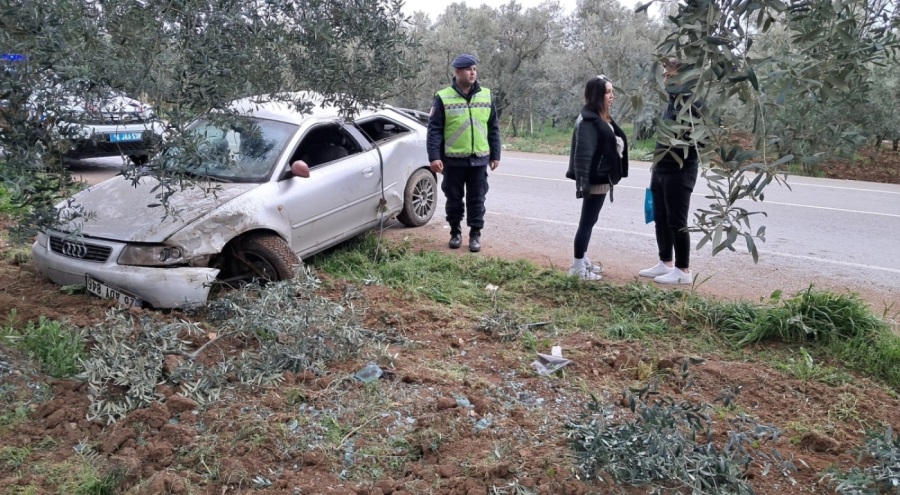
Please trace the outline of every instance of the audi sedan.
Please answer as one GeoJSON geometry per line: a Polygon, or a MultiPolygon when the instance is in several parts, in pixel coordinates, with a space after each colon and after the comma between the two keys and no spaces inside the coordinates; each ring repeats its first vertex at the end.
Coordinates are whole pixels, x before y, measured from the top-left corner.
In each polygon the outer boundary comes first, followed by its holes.
{"type": "MultiPolygon", "coordinates": [[[[31,248],[36,265],[50,280],[62,285],[84,285],[87,292],[128,305],[168,308],[204,303],[215,286],[236,286],[251,280],[278,280],[292,277],[300,260],[395,218],[408,227],[425,225],[432,217],[436,207],[436,176],[428,169],[425,126],[416,112],[385,106],[363,110],[353,121],[340,118],[337,108],[318,105],[301,113],[294,104],[255,97],[234,101],[228,113],[214,114],[191,123],[188,136],[191,150],[171,148],[153,160],[180,161],[186,173],[196,178],[195,184],[170,196],[166,215],[159,206],[160,181],[146,176],[135,182],[120,175],[92,186],[57,206],[62,218],[69,218],[60,228],[44,230],[31,248]]],[[[304,94],[293,98],[317,101],[318,95],[304,94]]]]}

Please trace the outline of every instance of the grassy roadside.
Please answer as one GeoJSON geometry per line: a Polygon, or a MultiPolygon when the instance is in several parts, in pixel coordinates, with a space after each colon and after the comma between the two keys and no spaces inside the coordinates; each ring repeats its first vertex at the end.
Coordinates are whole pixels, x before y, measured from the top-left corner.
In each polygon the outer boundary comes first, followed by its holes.
{"type": "MultiPolygon", "coordinates": [[[[780,451],[841,428],[884,428],[861,403],[864,397],[897,397],[900,347],[884,321],[853,296],[807,291],[757,304],[723,304],[684,290],[663,290],[648,284],[587,283],[524,261],[422,251],[409,244],[386,244],[373,233],[308,260],[318,277],[305,272],[294,281],[227,293],[200,312],[165,314],[117,312],[92,328],[89,347],[77,328],[49,320],[27,323],[10,318],[0,331],[0,343],[28,354],[49,374],[87,379],[93,402],[87,413],[117,422],[81,441],[77,450],[52,434],[43,442],[8,443],[0,452],[0,466],[24,493],[119,493],[140,484],[148,494],[163,486],[133,473],[134,466],[152,463],[167,485],[187,487],[181,493],[255,489],[287,493],[305,472],[318,483],[345,482],[368,487],[387,479],[411,493],[450,493],[439,480],[481,480],[487,493],[588,493],[562,489],[576,478],[602,491],[601,474],[621,484],[657,487],[690,486],[698,493],[750,493],[745,471],[753,469],[756,493],[775,493],[772,483],[823,478],[849,490],[898,479],[892,465],[900,455],[900,443],[889,432],[864,441],[871,455],[848,472],[817,467],[803,479],[793,471],[790,456],[774,461],[769,447],[786,428],[780,451]],[[756,370],[775,368],[794,380],[785,395],[806,402],[826,389],[839,398],[827,405],[827,416],[793,416],[791,424],[773,425],[753,416],[780,406],[717,392],[719,368],[707,375],[700,363],[714,355],[729,368],[754,363],[756,370]],[[528,362],[561,340],[578,369],[536,378],[528,362]],[[129,465],[110,465],[111,438],[132,432],[149,447],[131,452],[129,465]],[[360,383],[353,374],[368,361],[396,371],[402,378],[360,383]],[[159,446],[160,430],[182,431],[191,442],[159,446]],[[193,401],[181,416],[152,417],[152,412],[193,401]],[[156,467],[153,453],[174,451],[173,464],[156,467]],[[205,347],[207,340],[216,341],[197,362],[183,357],[205,347]],[[159,383],[173,389],[163,401],[157,396],[159,383]],[[680,393],[677,401],[655,387],[680,393]],[[686,356],[679,363],[665,363],[672,355],[686,356]],[[552,401],[534,402],[552,390],[552,401]],[[597,373],[602,365],[619,371],[597,373]],[[300,475],[290,472],[299,461],[300,475]]],[[[53,409],[27,389],[0,388],[0,441],[34,428],[36,411],[53,409]]]]}
{"type": "Polygon", "coordinates": [[[379,283],[411,295],[462,308],[474,314],[490,311],[509,312],[524,321],[552,321],[557,327],[571,331],[592,330],[604,338],[621,339],[644,339],[649,346],[686,346],[694,351],[710,350],[723,353],[767,342],[803,345],[813,356],[841,361],[848,368],[879,380],[895,390],[900,388],[900,336],[893,334],[886,318],[872,313],[856,294],[836,294],[810,289],[788,296],[776,292],[766,304],[722,303],[701,297],[687,290],[664,290],[650,284],[635,282],[623,285],[602,284],[584,284],[558,270],[544,270],[526,261],[514,261],[482,257],[460,257],[413,249],[411,245],[383,247],[373,234],[345,247],[314,258],[310,262],[335,277],[359,283],[379,283]],[[486,287],[496,287],[489,298],[484,297],[486,287]]]}

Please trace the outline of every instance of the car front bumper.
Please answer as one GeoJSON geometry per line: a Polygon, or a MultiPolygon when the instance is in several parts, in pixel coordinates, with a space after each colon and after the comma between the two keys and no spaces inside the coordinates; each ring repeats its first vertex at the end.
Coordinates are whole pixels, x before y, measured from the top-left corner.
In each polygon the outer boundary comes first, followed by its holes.
{"type": "Polygon", "coordinates": [[[112,125],[100,125],[84,126],[78,137],[73,138],[73,148],[66,153],[67,158],[77,159],[116,156],[143,156],[159,145],[164,127],[158,122],[152,122],[112,125]],[[111,136],[120,133],[140,133],[141,138],[137,140],[113,142],[111,136]]]}
{"type": "Polygon", "coordinates": [[[40,234],[45,242],[40,239],[33,244],[32,251],[34,261],[40,272],[56,283],[62,285],[85,284],[87,275],[135,295],[145,302],[157,308],[170,308],[202,304],[207,300],[212,283],[218,274],[219,269],[200,267],[146,267],[119,265],[116,261],[125,244],[90,239],[91,245],[111,249],[105,261],[88,261],[68,256],[55,252],[45,234],[40,234]]]}

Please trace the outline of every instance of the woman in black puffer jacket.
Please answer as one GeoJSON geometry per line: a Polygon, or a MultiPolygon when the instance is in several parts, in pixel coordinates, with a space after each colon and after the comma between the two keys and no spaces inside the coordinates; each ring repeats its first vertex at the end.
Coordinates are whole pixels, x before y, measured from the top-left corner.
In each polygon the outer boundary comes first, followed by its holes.
{"type": "Polygon", "coordinates": [[[584,95],[585,103],[577,120],[573,133],[567,177],[576,181],[576,197],[582,199],[582,206],[578,229],[574,241],[574,259],[568,274],[587,280],[597,280],[601,278],[602,266],[592,263],[585,255],[591,238],[591,234],[607,195],[613,200],[613,187],[623,178],[628,176],[627,137],[611,117],[610,110],[613,100],[613,85],[607,78],[601,75],[593,77],[586,83],[584,95]]]}

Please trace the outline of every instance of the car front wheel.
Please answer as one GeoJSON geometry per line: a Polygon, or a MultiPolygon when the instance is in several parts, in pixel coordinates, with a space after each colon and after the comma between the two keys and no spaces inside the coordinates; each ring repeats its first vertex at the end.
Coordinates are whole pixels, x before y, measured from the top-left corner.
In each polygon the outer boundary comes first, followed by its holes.
{"type": "Polygon", "coordinates": [[[149,162],[149,155],[145,154],[139,155],[129,155],[129,158],[134,165],[139,166],[144,165],[149,162]]]}
{"type": "Polygon", "coordinates": [[[239,285],[253,281],[278,281],[292,278],[294,273],[294,267],[300,263],[299,259],[284,240],[275,234],[254,234],[239,240],[229,245],[223,253],[222,265],[218,281],[230,285],[239,285]]]}
{"type": "Polygon", "coordinates": [[[426,224],[432,217],[436,209],[437,200],[436,191],[436,181],[431,172],[425,169],[419,169],[410,176],[404,191],[404,202],[403,207],[397,218],[404,225],[410,227],[418,227],[426,224]]]}

